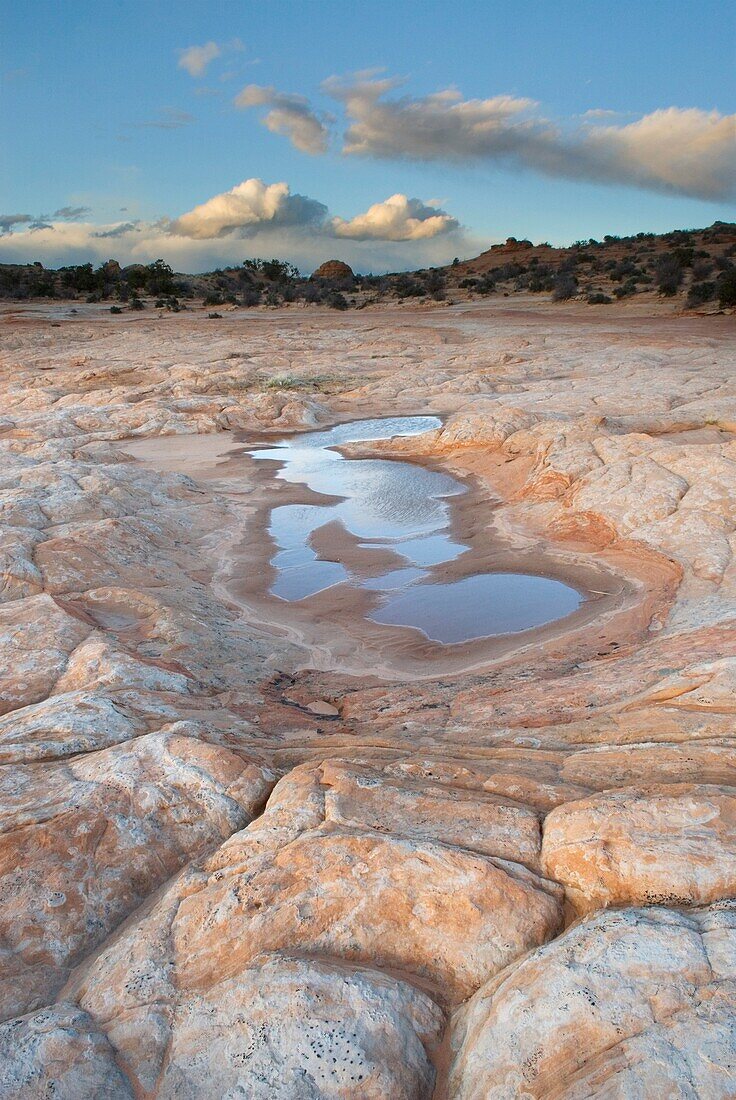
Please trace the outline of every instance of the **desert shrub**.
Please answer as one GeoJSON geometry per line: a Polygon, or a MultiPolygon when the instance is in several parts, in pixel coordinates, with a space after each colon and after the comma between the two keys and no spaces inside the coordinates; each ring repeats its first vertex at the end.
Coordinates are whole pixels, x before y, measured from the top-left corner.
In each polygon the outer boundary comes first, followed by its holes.
{"type": "Polygon", "coordinates": [[[214,292],[210,292],[203,298],[203,304],[205,307],[214,306],[220,306],[224,304],[224,300],[221,294],[214,292]]]}
{"type": "Polygon", "coordinates": [[[427,291],[433,296],[439,292],[444,291],[446,286],[446,281],[444,275],[439,271],[435,269],[431,269],[424,274],[424,284],[427,291]]]}
{"type": "Polygon", "coordinates": [[[670,297],[676,294],[683,281],[683,268],[675,253],[665,253],[657,260],[655,271],[655,282],[661,295],[670,297]]]}
{"type": "Polygon", "coordinates": [[[333,290],[328,293],[325,301],[330,308],[342,311],[349,309],[349,304],[346,298],[340,291],[333,290]]]}
{"type": "Polygon", "coordinates": [[[246,307],[253,307],[258,305],[261,300],[261,293],[259,288],[248,285],[244,287],[241,297],[242,305],[246,307]]]}
{"type": "Polygon", "coordinates": [[[736,267],[731,267],[731,269],[724,272],[719,278],[717,284],[717,289],[720,308],[728,308],[736,306],[736,267]]]}
{"type": "Polygon", "coordinates": [[[609,304],[613,301],[609,296],[601,292],[597,292],[589,295],[587,299],[588,304],[609,304]]]}
{"type": "Polygon", "coordinates": [[[122,314],[123,311],[122,308],[116,305],[112,305],[110,308],[110,313],[113,314],[122,314]]]}
{"type": "Polygon", "coordinates": [[[687,297],[686,302],[687,307],[691,308],[699,305],[714,298],[716,294],[716,284],[712,281],[706,281],[704,282],[694,283],[690,286],[687,297]]]}
{"type": "Polygon", "coordinates": [[[627,259],[615,265],[611,272],[610,277],[612,281],[622,281],[637,277],[644,272],[631,260],[627,259]]]}
{"type": "Polygon", "coordinates": [[[162,259],[158,259],[147,266],[147,274],[145,280],[145,285],[149,294],[156,296],[166,296],[172,294],[174,289],[173,280],[173,272],[170,266],[162,259]]]}
{"type": "Polygon", "coordinates": [[[699,259],[694,262],[692,266],[692,277],[694,282],[700,282],[707,279],[712,273],[715,267],[712,261],[709,257],[706,259],[699,259]]]}
{"type": "Polygon", "coordinates": [[[617,299],[621,299],[636,294],[637,290],[636,279],[629,279],[620,286],[614,289],[614,294],[617,299]]]}
{"type": "Polygon", "coordinates": [[[553,301],[565,301],[570,299],[576,295],[578,287],[576,278],[570,272],[562,271],[555,275],[552,293],[552,297],[553,301]]]}
{"type": "Polygon", "coordinates": [[[694,255],[694,249],[691,247],[680,246],[673,249],[672,254],[683,268],[692,266],[694,255]]]}
{"type": "Polygon", "coordinates": [[[308,282],[302,289],[301,294],[303,300],[308,304],[318,304],[325,300],[326,293],[324,288],[312,282],[308,282]]]}
{"type": "Polygon", "coordinates": [[[221,319],[222,315],[220,313],[216,312],[211,312],[209,313],[208,314],[208,319],[221,319]]]}
{"type": "Polygon", "coordinates": [[[141,299],[135,296],[129,300],[128,308],[133,311],[142,311],[145,307],[144,303],[141,299]]]}
{"type": "Polygon", "coordinates": [[[394,292],[397,298],[401,300],[412,297],[422,297],[425,293],[424,287],[417,280],[405,275],[400,275],[395,279],[394,286],[394,292]]]}
{"type": "Polygon", "coordinates": [[[273,258],[269,260],[258,258],[243,260],[243,266],[247,270],[261,274],[266,280],[276,283],[284,283],[299,278],[299,270],[290,263],[273,258]]]}

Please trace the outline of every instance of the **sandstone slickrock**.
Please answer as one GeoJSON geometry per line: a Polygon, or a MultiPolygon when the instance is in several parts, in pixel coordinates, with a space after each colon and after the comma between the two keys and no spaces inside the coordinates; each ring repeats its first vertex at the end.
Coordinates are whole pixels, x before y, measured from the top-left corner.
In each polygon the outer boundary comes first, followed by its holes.
{"type": "MultiPolygon", "coordinates": [[[[430,1100],[436,1075],[427,1051],[437,1047],[444,1025],[443,1013],[427,995],[408,984],[373,971],[338,967],[317,960],[265,955],[233,977],[187,995],[178,1005],[171,1022],[171,1039],[155,1094],[160,1100],[211,1095],[214,1081],[217,1095],[241,1095],[256,1100],[360,1097],[366,1100],[430,1100]]],[[[135,1068],[130,1067],[131,1078],[137,1083],[135,1068]]]]}
{"type": "Polygon", "coordinates": [[[62,674],[73,651],[92,631],[91,624],[66,612],[48,594],[40,594],[0,606],[0,714],[4,714],[17,708],[43,700],[51,691],[57,678],[62,674]]]}
{"type": "Polygon", "coordinates": [[[628,787],[555,808],[545,820],[541,862],[547,874],[565,885],[566,895],[581,914],[610,904],[654,904],[697,905],[736,895],[736,789],[706,784],[667,784],[648,787],[628,787]]]}
{"type": "MultiPolygon", "coordinates": [[[[337,765],[297,769],[276,786],[264,814],[245,830],[234,835],[197,869],[193,868],[157,905],[142,927],[131,930],[97,960],[85,981],[84,1005],[96,1016],[107,1016],[107,989],[117,986],[117,975],[135,969],[133,961],[141,941],[166,942],[165,961],[156,963],[157,971],[175,969],[177,989],[197,988],[233,976],[261,952],[298,950],[347,962],[387,967],[430,983],[442,1000],[461,1001],[491,974],[558,931],[562,916],[562,890],[522,865],[471,850],[473,845],[488,846],[498,826],[492,818],[483,830],[484,795],[476,797],[480,821],[444,818],[445,843],[417,835],[417,809],[401,799],[406,789],[386,784],[386,812],[391,815],[391,832],[376,830],[375,809],[364,801],[361,791],[375,784],[376,772],[337,765]]],[[[522,814],[518,840],[522,852],[530,841],[522,814]]],[[[501,843],[509,844],[510,823],[501,821],[501,843]]],[[[444,832],[441,811],[431,828],[435,835],[444,832]]]]}
{"type": "Polygon", "coordinates": [[[5,1100],[38,1100],[42,1097],[52,1097],[56,1100],[132,1100],[134,1094],[115,1060],[115,1053],[104,1035],[97,1031],[90,1017],[76,1006],[63,1003],[0,1025],[0,1099],[5,1100]]]}
{"type": "Polygon", "coordinates": [[[615,910],[588,917],[484,986],[458,1013],[453,1024],[454,1060],[450,1077],[450,1095],[457,1100],[484,1100],[492,1096],[576,1100],[594,1097],[728,1097],[736,1091],[736,906],[731,902],[683,913],[661,908],[615,910]]]}
{"type": "Polygon", "coordinates": [[[45,763],[0,767],[1,812],[0,817],[0,1014],[5,1018],[49,1002],[64,981],[70,967],[93,948],[156,888],[188,860],[238,829],[257,813],[270,785],[268,773],[228,751],[191,738],[151,733],[124,744],[57,764],[45,763]]]}
{"type": "Polygon", "coordinates": [[[532,304],[470,303],[455,309],[325,315],[294,310],[228,314],[214,329],[194,311],[170,317],[82,318],[56,326],[1,310],[0,415],[0,955],[0,1096],[88,1098],[254,1096],[429,1099],[439,1067],[439,1094],[453,1098],[735,1096],[733,905],[736,859],[734,827],[736,615],[736,388],[732,318],[670,319],[625,306],[600,324],[568,308],[553,315],[536,297],[532,304]],[[408,672],[398,645],[390,668],[379,650],[316,612],[308,628],[272,619],[266,586],[255,604],[240,589],[276,489],[239,447],[284,432],[349,419],[422,412],[442,415],[441,429],[364,448],[360,452],[441,464],[473,486],[473,505],[457,519],[474,552],[504,546],[515,569],[546,562],[624,578],[621,608],[542,643],[520,645],[497,659],[408,672]],[[448,1088],[438,1047],[449,1016],[456,1050],[448,1088]],[[571,905],[590,915],[562,933],[571,905]],[[268,384],[288,372],[293,389],[268,384]]]}

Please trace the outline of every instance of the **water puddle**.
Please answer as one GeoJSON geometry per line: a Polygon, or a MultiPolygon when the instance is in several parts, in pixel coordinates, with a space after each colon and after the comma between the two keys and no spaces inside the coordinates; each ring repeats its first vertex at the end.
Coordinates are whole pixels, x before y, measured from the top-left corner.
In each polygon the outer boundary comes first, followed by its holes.
{"type": "Polygon", "coordinates": [[[468,553],[468,547],[450,536],[452,499],[466,493],[466,487],[453,476],[397,460],[347,458],[333,448],[349,443],[420,434],[442,424],[436,417],[420,416],[359,421],[289,437],[271,447],[249,450],[254,459],[281,462],[276,478],[307,487],[323,499],[318,503],[276,506],[271,510],[269,530],[277,548],[271,562],[278,574],[270,592],[288,602],[305,600],[341,583],[374,594],[369,618],[373,623],[412,628],[433,641],[447,645],[532,629],[571,614],[582,604],[582,594],[563,582],[544,576],[505,572],[478,573],[440,584],[433,570],[468,553]]]}

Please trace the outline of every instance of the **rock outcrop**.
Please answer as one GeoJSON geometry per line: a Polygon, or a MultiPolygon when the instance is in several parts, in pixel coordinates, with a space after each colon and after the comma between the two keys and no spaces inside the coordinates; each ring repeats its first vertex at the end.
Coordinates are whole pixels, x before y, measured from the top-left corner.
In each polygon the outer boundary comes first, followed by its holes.
{"type": "Polygon", "coordinates": [[[2,1100],[241,1096],[354,1100],[506,1097],[727,1096],[734,1093],[736,918],[736,567],[736,391],[731,320],[673,322],[650,317],[604,325],[480,305],[460,311],[374,313],[297,321],[275,312],[209,326],[193,315],[69,321],[51,329],[43,319],[4,318],[0,449],[0,1092],[2,1100]],[[287,626],[270,613],[267,570],[252,594],[271,490],[293,500],[240,452],[244,440],[348,418],[425,411],[443,414],[442,428],[361,451],[445,464],[474,485],[462,532],[475,554],[502,545],[515,568],[552,553],[557,566],[622,578],[606,611],[577,630],[517,645],[490,661],[468,658],[409,674],[397,644],[391,668],[375,640],[351,635],[349,621],[321,613],[287,626]],[[288,372],[289,390],[267,385],[288,372]]]}
{"type": "Polygon", "coordinates": [[[353,280],[354,274],[350,266],[346,263],[339,260],[333,259],[324,262],[313,272],[311,278],[317,280],[321,279],[342,281],[347,280],[353,280]]]}
{"type": "Polygon", "coordinates": [[[455,1055],[450,1081],[450,1095],[460,1100],[481,1100],[493,1096],[578,1099],[601,1096],[685,1096],[724,1097],[734,1094],[733,1067],[736,1056],[736,909],[733,902],[685,913],[658,908],[617,910],[589,917],[482,988],[456,1016],[451,1033],[455,1055]]]}

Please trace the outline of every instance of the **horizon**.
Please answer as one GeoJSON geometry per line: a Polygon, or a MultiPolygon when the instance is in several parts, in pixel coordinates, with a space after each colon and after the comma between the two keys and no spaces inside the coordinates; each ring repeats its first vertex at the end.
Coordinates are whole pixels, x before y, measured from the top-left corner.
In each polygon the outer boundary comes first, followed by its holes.
{"type": "Polygon", "coordinates": [[[47,2],[25,7],[1,0],[6,40],[1,75],[6,158],[0,176],[0,263],[42,262],[47,267],[104,262],[113,253],[123,265],[162,258],[179,272],[197,273],[237,263],[246,255],[274,255],[308,271],[334,256],[363,273],[416,269],[468,258],[511,236],[565,247],[579,239],[658,233],[736,220],[736,85],[732,55],[736,15],[726,2],[625,5],[592,18],[580,4],[530,2],[513,9],[467,2],[459,13],[410,0],[390,12],[390,27],[343,10],[332,0],[306,7],[276,1],[264,13],[251,1],[206,8],[184,0],[170,20],[161,1],[143,8],[82,0],[62,8],[47,2]]]}
{"type": "MultiPolygon", "coordinates": [[[[572,249],[576,247],[599,246],[605,243],[626,242],[635,239],[639,236],[665,238],[675,233],[699,234],[719,226],[736,225],[736,223],[717,220],[709,226],[691,227],[677,227],[659,234],[650,234],[645,231],[632,235],[606,235],[600,240],[593,238],[576,240],[569,245],[557,245],[553,242],[543,241],[531,241],[527,238],[507,238],[506,242],[493,242],[485,252],[509,242],[530,243],[533,248],[549,247],[553,249],[572,249]]],[[[172,274],[196,278],[210,275],[218,271],[235,271],[255,260],[276,259],[291,265],[289,256],[270,257],[249,256],[240,261],[229,262],[209,269],[186,270],[172,268],[172,274]]],[[[97,270],[110,263],[118,263],[123,271],[136,266],[143,267],[162,260],[166,262],[164,257],[156,257],[148,265],[136,260],[123,265],[114,254],[97,263],[89,260],[82,261],[97,270]]],[[[13,266],[30,267],[40,263],[43,268],[51,272],[67,267],[83,266],[80,264],[61,264],[56,267],[32,260],[13,262],[0,261],[0,266],[13,266]]],[[[353,272],[358,277],[400,274],[428,268],[402,268],[395,271],[376,272],[368,270],[353,272]]],[[[477,258],[480,254],[466,257],[455,257],[447,264],[435,265],[435,269],[452,266],[456,259],[463,263],[477,258]]],[[[306,271],[296,266],[299,278],[309,278],[313,271],[306,271]]],[[[344,262],[338,254],[327,258],[323,262],[335,261],[344,262]]]]}

